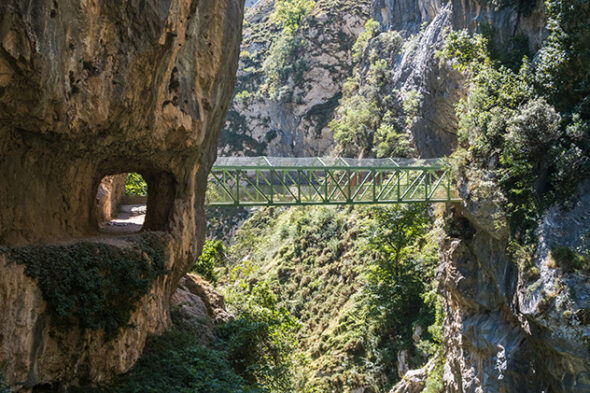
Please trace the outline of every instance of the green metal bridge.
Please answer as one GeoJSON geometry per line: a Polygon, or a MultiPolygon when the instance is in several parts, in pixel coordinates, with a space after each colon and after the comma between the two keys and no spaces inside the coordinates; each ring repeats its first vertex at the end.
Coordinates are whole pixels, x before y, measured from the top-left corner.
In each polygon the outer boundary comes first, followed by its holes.
{"type": "Polygon", "coordinates": [[[206,200],[206,206],[214,207],[231,206],[282,206],[305,205],[350,205],[371,204],[456,202],[460,201],[451,183],[450,168],[441,159],[359,159],[337,158],[290,158],[268,157],[219,157],[215,163],[210,174],[206,200]]]}

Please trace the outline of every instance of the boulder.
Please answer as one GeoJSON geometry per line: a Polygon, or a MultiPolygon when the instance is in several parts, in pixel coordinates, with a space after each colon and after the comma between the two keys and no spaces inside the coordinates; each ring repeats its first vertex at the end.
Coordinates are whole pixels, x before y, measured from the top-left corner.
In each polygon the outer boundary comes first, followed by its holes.
{"type": "Polygon", "coordinates": [[[214,288],[198,276],[193,274],[187,274],[180,281],[179,286],[176,290],[171,299],[172,310],[178,311],[179,320],[174,321],[183,325],[183,327],[192,332],[206,344],[213,340],[215,335],[214,330],[215,325],[223,324],[231,320],[233,317],[225,308],[223,296],[214,290],[214,288]]]}

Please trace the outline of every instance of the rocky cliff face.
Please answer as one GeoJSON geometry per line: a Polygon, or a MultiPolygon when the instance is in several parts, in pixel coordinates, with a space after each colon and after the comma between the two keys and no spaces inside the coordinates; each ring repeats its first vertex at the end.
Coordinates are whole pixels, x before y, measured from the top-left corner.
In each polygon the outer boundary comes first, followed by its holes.
{"type": "Polygon", "coordinates": [[[286,64],[275,72],[290,67],[289,75],[282,80],[273,95],[266,87],[268,76],[262,71],[264,64],[273,53],[272,43],[282,35],[281,31],[269,21],[274,5],[273,0],[260,0],[247,12],[238,78],[235,95],[229,110],[227,121],[221,135],[219,147],[220,155],[249,155],[304,156],[325,155],[331,152],[334,146],[332,133],[327,126],[342,95],[342,85],[352,73],[352,47],[369,16],[370,5],[368,0],[359,1],[341,0],[336,1],[320,0],[302,20],[294,39],[295,45],[285,57],[286,64]]]}
{"type": "Polygon", "coordinates": [[[96,196],[97,220],[99,224],[109,221],[116,215],[117,210],[122,198],[125,194],[125,190],[126,174],[117,174],[119,175],[107,176],[102,179],[98,187],[97,195],[96,196]]]}
{"type": "Polygon", "coordinates": [[[566,246],[578,250],[590,250],[586,234],[590,227],[588,213],[588,184],[582,185],[575,198],[576,204],[568,211],[555,207],[546,212],[538,229],[539,245],[531,265],[524,270],[518,268],[508,252],[508,232],[502,208],[503,202],[489,182],[472,180],[464,190],[466,202],[461,213],[454,218],[455,225],[444,245],[445,252],[440,273],[446,314],[444,336],[445,358],[444,379],[447,392],[531,392],[535,391],[558,392],[586,392],[590,387],[589,373],[588,339],[590,332],[586,311],[590,307],[586,274],[570,271],[556,263],[550,251],[553,247],[566,246]]]}
{"type": "MultiPolygon", "coordinates": [[[[506,5],[502,7],[496,6],[494,2],[421,0],[374,0],[372,4],[372,17],[381,23],[383,34],[389,31],[398,32],[403,40],[402,49],[393,53],[379,53],[380,58],[390,59],[388,64],[391,74],[386,90],[394,92],[402,98],[393,105],[392,112],[399,113],[407,117],[407,110],[402,107],[409,94],[417,100],[412,105],[412,116],[403,131],[409,134],[418,154],[423,157],[438,157],[450,154],[456,145],[456,135],[457,123],[455,112],[455,106],[466,94],[464,77],[447,64],[436,57],[436,53],[441,49],[445,41],[446,31],[450,29],[457,30],[465,29],[474,32],[488,26],[494,33],[494,39],[498,42],[505,42],[515,35],[521,34],[526,36],[532,51],[538,50],[544,37],[544,15],[542,2],[538,1],[536,6],[524,13],[514,6],[506,5]]],[[[371,51],[365,50],[364,58],[371,56],[371,51]]],[[[368,72],[370,67],[365,67],[361,72],[368,72]]]]}
{"type": "Polygon", "coordinates": [[[190,273],[181,278],[178,287],[172,296],[170,301],[173,309],[179,313],[177,324],[185,325],[187,329],[194,333],[204,345],[209,345],[215,339],[215,326],[228,322],[234,317],[226,310],[223,296],[214,290],[214,288],[199,276],[190,273]]]}
{"type": "MultiPolygon", "coordinates": [[[[574,205],[568,212],[556,206],[544,214],[537,232],[539,243],[533,259],[524,270],[518,267],[510,244],[504,208],[506,202],[486,172],[468,174],[462,185],[463,206],[457,207],[448,232],[449,236],[443,243],[444,255],[439,275],[446,316],[444,323],[444,390],[450,392],[581,392],[589,390],[588,322],[586,311],[588,307],[587,276],[582,272],[566,268],[557,263],[550,250],[561,246],[587,253],[589,248],[587,237],[589,220],[586,213],[588,185],[583,185],[573,199],[574,205]]],[[[483,23],[493,28],[495,41],[506,42],[517,33],[527,37],[532,54],[538,50],[545,36],[543,3],[535,2],[525,13],[518,3],[500,8],[478,2],[396,1],[375,1],[373,5],[373,16],[389,29],[397,30],[403,36],[416,41],[394,64],[392,85],[401,90],[416,90],[420,99],[418,115],[409,128],[420,153],[424,155],[446,154],[452,149],[456,124],[453,105],[465,94],[464,78],[433,56],[444,42],[444,28],[480,30],[483,23]]],[[[420,380],[415,372],[397,386],[393,391],[421,391],[420,380]]],[[[576,254],[566,254],[565,259],[571,261],[576,254]]]]}
{"type": "MultiPolygon", "coordinates": [[[[533,52],[540,47],[544,34],[544,16],[542,2],[525,10],[507,3],[500,7],[493,3],[428,0],[380,0],[353,2],[347,0],[331,1],[317,1],[313,9],[302,19],[295,36],[296,48],[285,49],[285,63],[274,72],[287,74],[273,93],[268,88],[268,72],[263,71],[276,49],[272,45],[282,34],[281,28],[270,21],[275,4],[273,0],[262,0],[252,5],[247,14],[237,85],[219,146],[219,154],[294,156],[327,155],[335,152],[334,130],[328,126],[342,102],[344,84],[351,76],[361,81],[357,89],[363,89],[371,71],[371,61],[376,58],[386,60],[388,74],[380,95],[391,95],[393,103],[379,104],[383,112],[388,111],[398,118],[394,123],[397,132],[405,134],[415,147],[415,154],[425,157],[436,157],[449,154],[456,144],[457,122],[454,107],[465,94],[464,77],[434,56],[444,43],[446,29],[466,29],[473,32],[484,26],[491,26],[496,42],[504,42],[519,34],[526,36],[533,52]],[[369,17],[381,23],[381,32],[368,41],[360,59],[353,59],[353,47],[369,17]],[[392,32],[400,33],[402,46],[382,44],[392,32]],[[410,98],[412,115],[407,125],[408,109],[403,106],[410,98]]],[[[368,154],[361,151],[347,151],[348,155],[368,154]]],[[[384,113],[380,113],[377,123],[382,123],[384,113]]],[[[372,124],[373,132],[380,127],[372,124]]]]}
{"type": "MultiPolygon", "coordinates": [[[[147,335],[161,330],[168,325],[168,300],[181,276],[199,253],[204,231],[203,203],[206,175],[215,155],[216,140],[233,88],[240,40],[243,0],[208,1],[174,0],[127,2],[104,0],[81,4],[75,1],[46,2],[6,1],[0,5],[0,194],[0,246],[27,247],[55,242],[75,248],[78,239],[100,237],[96,209],[96,190],[103,176],[138,171],[147,181],[150,192],[144,230],[157,231],[164,244],[166,274],[159,276],[135,305],[133,312],[115,338],[106,338],[103,331],[70,326],[67,330],[53,327],[46,295],[25,264],[14,264],[9,253],[0,256],[0,301],[3,317],[0,322],[0,364],[5,364],[8,383],[26,392],[39,385],[56,386],[79,382],[98,383],[130,368],[138,358],[147,335]]],[[[129,241],[104,239],[94,240],[124,250],[130,247],[129,241]]]]}

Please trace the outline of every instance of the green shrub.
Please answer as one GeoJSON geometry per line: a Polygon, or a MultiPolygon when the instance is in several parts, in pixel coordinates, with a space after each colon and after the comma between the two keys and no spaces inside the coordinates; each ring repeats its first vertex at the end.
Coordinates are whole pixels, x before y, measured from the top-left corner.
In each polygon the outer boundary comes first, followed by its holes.
{"type": "Polygon", "coordinates": [[[147,196],[147,184],[141,175],[137,173],[128,173],[127,176],[125,186],[125,195],[143,196],[147,196]]]}
{"type": "Polygon", "coordinates": [[[193,267],[192,271],[200,275],[207,280],[214,283],[217,282],[217,274],[214,269],[223,265],[226,258],[226,249],[222,242],[218,240],[207,240],[204,245],[202,253],[193,267]]]}
{"type": "Polygon", "coordinates": [[[473,77],[477,77],[477,74],[480,69],[486,69],[490,67],[490,59],[487,53],[488,42],[483,35],[470,36],[466,29],[458,31],[450,30],[447,35],[445,43],[441,51],[436,54],[437,57],[451,61],[454,68],[463,72],[470,71],[473,77]]]}
{"type": "Polygon", "coordinates": [[[296,83],[300,81],[304,72],[309,68],[304,59],[296,60],[296,54],[305,42],[296,37],[300,24],[313,8],[316,2],[312,0],[276,0],[269,21],[278,31],[274,36],[267,55],[262,65],[265,80],[262,90],[266,92],[271,99],[281,102],[292,102],[292,88],[286,85],[291,75],[296,83]]]}
{"type": "Polygon", "coordinates": [[[234,101],[240,104],[245,105],[248,100],[255,94],[247,90],[242,90],[234,95],[234,101]]]}
{"type": "MultiPolygon", "coordinates": [[[[378,157],[388,157],[392,155],[406,157],[415,154],[409,134],[404,131],[404,115],[399,107],[403,105],[403,100],[399,91],[393,91],[390,85],[391,63],[398,52],[402,42],[401,36],[396,32],[387,32],[378,34],[380,29],[378,22],[370,20],[366,25],[366,30],[359,37],[353,49],[361,62],[356,66],[354,74],[343,86],[343,96],[336,111],[334,120],[328,124],[334,134],[334,139],[337,144],[339,154],[349,157],[362,155],[367,157],[374,153],[378,157]]],[[[418,95],[410,91],[407,102],[407,118],[414,118],[419,102],[418,95]]]]}
{"type": "Polygon", "coordinates": [[[315,4],[315,0],[276,0],[274,6],[273,11],[271,14],[270,19],[271,23],[281,26],[283,34],[294,35],[297,31],[302,20],[313,8],[315,4]]]}
{"type": "Polygon", "coordinates": [[[421,94],[415,90],[407,90],[404,94],[402,107],[406,117],[406,123],[409,128],[416,117],[420,108],[420,101],[422,98],[421,94]]]}
{"type": "Polygon", "coordinates": [[[436,364],[432,372],[428,374],[425,383],[424,389],[421,393],[444,393],[444,385],[443,381],[444,367],[444,358],[442,351],[436,355],[436,364]]]}
{"type": "Polygon", "coordinates": [[[278,306],[276,297],[266,281],[261,281],[251,286],[244,283],[233,286],[233,294],[227,298],[231,300],[231,306],[237,311],[238,317],[218,329],[218,334],[226,344],[225,349],[228,353],[232,366],[238,374],[251,384],[257,383],[267,388],[269,392],[290,393],[294,391],[294,377],[296,365],[295,351],[298,345],[295,332],[301,327],[297,320],[283,307],[278,306]]]}
{"type": "Polygon", "coordinates": [[[526,282],[532,282],[538,280],[540,273],[538,268],[536,267],[534,257],[533,258],[534,250],[533,245],[527,244],[523,246],[516,240],[509,241],[509,243],[506,251],[511,260],[518,266],[521,277],[523,277],[526,282]]]}
{"type": "Polygon", "coordinates": [[[581,254],[574,251],[567,247],[560,246],[556,246],[551,249],[550,256],[555,262],[555,263],[565,271],[569,273],[579,271],[590,274],[590,254],[581,254]]]}
{"type": "Polygon", "coordinates": [[[356,64],[360,61],[364,50],[371,38],[372,38],[381,30],[380,23],[370,18],[365,24],[365,29],[358,37],[352,48],[353,60],[356,64]]]}
{"type": "Polygon", "coordinates": [[[548,36],[538,56],[538,62],[536,75],[543,93],[556,108],[563,114],[579,114],[586,122],[590,117],[590,70],[588,66],[590,62],[590,23],[590,3],[585,0],[546,0],[546,4],[548,36]]]}
{"type": "Polygon", "coordinates": [[[373,132],[378,127],[379,121],[379,108],[377,102],[369,100],[365,97],[361,95],[353,95],[345,99],[337,110],[338,117],[329,124],[334,133],[334,140],[341,148],[343,156],[353,156],[359,151],[370,149],[373,132]]]}
{"type": "Polygon", "coordinates": [[[452,60],[456,68],[470,73],[470,95],[458,108],[461,141],[469,149],[471,166],[491,168],[496,175],[496,179],[508,201],[506,208],[513,237],[525,243],[534,243],[537,220],[544,209],[557,201],[564,202],[573,193],[579,182],[590,169],[589,159],[583,153],[589,151],[590,145],[584,142],[589,128],[581,116],[576,116],[577,121],[564,125],[564,118],[547,100],[551,96],[540,96],[533,65],[524,57],[518,74],[489,58],[489,42],[481,34],[471,37],[464,31],[449,33],[442,55],[452,60]]]}
{"type": "MultiPolygon", "coordinates": [[[[385,60],[374,57],[371,63],[365,81],[361,80],[359,75],[349,79],[343,86],[343,97],[337,110],[335,119],[330,122],[329,127],[334,131],[334,138],[343,156],[349,157],[357,155],[362,152],[370,152],[372,149],[375,131],[378,129],[385,114],[382,103],[384,96],[381,92],[388,77],[389,71],[385,60]]],[[[380,137],[384,136],[382,131],[380,137]]],[[[383,150],[387,149],[382,145],[383,150]]]]}
{"type": "Polygon", "coordinates": [[[116,335],[120,327],[127,326],[130,316],[139,300],[149,291],[153,282],[157,277],[166,273],[164,240],[157,234],[147,233],[139,236],[127,238],[131,246],[124,248],[97,242],[81,242],[70,245],[50,246],[31,246],[4,250],[10,260],[25,266],[25,274],[37,281],[47,305],[54,324],[65,329],[77,324],[81,329],[105,329],[108,338],[116,335]]]}
{"type": "Polygon", "coordinates": [[[375,133],[373,140],[373,150],[377,158],[394,157],[402,158],[415,156],[416,151],[409,138],[406,134],[396,131],[396,127],[393,125],[383,121],[375,133]]]}
{"type": "MultiPolygon", "coordinates": [[[[396,381],[397,355],[400,350],[406,350],[415,355],[411,366],[420,366],[427,354],[415,352],[413,337],[414,326],[419,325],[425,328],[435,323],[434,305],[436,296],[432,294],[430,301],[424,297],[433,279],[433,268],[431,264],[435,265],[436,253],[425,252],[419,245],[429,229],[429,217],[424,205],[416,204],[409,206],[397,206],[371,209],[368,213],[374,219],[374,224],[367,234],[368,239],[367,252],[371,252],[373,257],[367,268],[367,282],[363,293],[365,302],[368,308],[367,320],[372,325],[374,346],[371,350],[387,374],[390,381],[396,381]]],[[[434,347],[434,343],[429,338],[430,344],[422,343],[421,348],[434,347]]],[[[436,329],[432,328],[432,333],[439,333],[436,329]]]]}
{"type": "MultiPolygon", "coordinates": [[[[206,348],[190,333],[177,328],[173,328],[160,336],[148,338],[145,348],[140,359],[130,372],[117,380],[113,386],[98,389],[97,392],[108,393],[179,393],[196,392],[219,393],[262,393],[268,391],[262,387],[250,384],[237,374],[232,368],[228,357],[228,353],[220,349],[206,348]]],[[[88,392],[88,389],[81,389],[79,393],[88,392]]]]}

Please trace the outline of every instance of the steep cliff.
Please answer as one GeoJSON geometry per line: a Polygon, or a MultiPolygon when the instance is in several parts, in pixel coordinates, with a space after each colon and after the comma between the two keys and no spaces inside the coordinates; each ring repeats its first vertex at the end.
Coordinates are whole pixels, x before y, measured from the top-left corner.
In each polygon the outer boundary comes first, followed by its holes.
{"type": "Polygon", "coordinates": [[[311,1],[310,7],[298,10],[292,36],[286,38],[285,25],[294,21],[279,21],[273,16],[278,2],[271,0],[261,0],[247,11],[238,78],[234,97],[228,113],[227,121],[220,137],[219,154],[294,156],[324,155],[330,153],[334,147],[332,134],[328,126],[342,93],[342,85],[352,72],[352,47],[369,15],[370,1],[328,0],[311,1]]]}
{"type": "Polygon", "coordinates": [[[209,1],[174,0],[129,2],[104,0],[81,4],[75,1],[45,2],[4,1],[0,6],[0,207],[0,263],[0,301],[3,317],[0,322],[0,364],[4,365],[7,383],[26,392],[38,386],[52,387],[101,382],[129,369],[137,360],[148,334],[162,331],[169,323],[168,300],[182,275],[200,252],[204,231],[203,203],[206,175],[215,155],[216,142],[234,85],[241,30],[243,2],[239,0],[209,1]],[[150,187],[144,230],[153,233],[126,238],[109,238],[99,233],[96,206],[97,189],[103,176],[139,171],[150,187]],[[130,263],[128,272],[121,271],[116,261],[130,263]]]}
{"type": "Polygon", "coordinates": [[[310,9],[300,9],[292,37],[285,39],[285,21],[276,19],[277,4],[291,2],[266,0],[254,3],[247,13],[237,85],[219,146],[220,154],[295,156],[336,154],[369,156],[390,154],[432,157],[450,154],[457,142],[455,106],[466,94],[464,77],[435,56],[444,43],[447,29],[467,29],[471,32],[487,29],[499,45],[506,44],[515,37],[525,36],[532,54],[539,48],[544,37],[544,19],[542,3],[522,6],[508,2],[410,1],[317,1],[310,9]],[[353,143],[338,131],[338,123],[349,132],[357,135],[353,143]],[[378,28],[364,33],[369,17],[379,22],[378,28]],[[412,146],[411,150],[395,151],[394,145],[401,142],[412,146]],[[374,102],[375,107],[361,108],[355,96],[363,97],[361,104],[374,102]],[[346,116],[355,118],[353,122],[347,121],[346,116]]]}
{"type": "Polygon", "coordinates": [[[460,1],[381,1],[372,1],[372,18],[381,23],[379,27],[367,23],[369,36],[361,47],[352,81],[340,103],[335,121],[332,126],[339,152],[347,156],[362,155],[395,156],[416,155],[423,157],[438,157],[448,155],[456,148],[458,126],[455,107],[466,94],[465,77],[435,55],[445,44],[447,31],[466,29],[472,33],[486,30],[497,45],[509,46],[514,37],[524,37],[531,52],[538,50],[544,37],[544,18],[542,2],[528,7],[526,12],[508,2],[499,5],[494,2],[460,1]]]}
{"type": "MultiPolygon", "coordinates": [[[[463,202],[449,219],[440,274],[442,296],[445,304],[444,339],[444,385],[448,392],[513,391],[584,392],[589,390],[588,305],[587,286],[590,262],[590,245],[588,241],[588,158],[590,134],[588,103],[588,52],[579,48],[590,40],[590,31],[587,26],[590,8],[586,2],[547,1],[547,38],[532,60],[513,60],[509,41],[500,51],[483,36],[471,37],[462,33],[449,34],[443,57],[449,58],[468,75],[469,93],[459,112],[459,132],[463,141],[454,158],[459,178],[458,184],[463,202]]],[[[526,48],[520,47],[517,59],[526,53],[526,48]]],[[[529,15],[541,14],[532,7],[529,15]]]]}
{"type": "MultiPolygon", "coordinates": [[[[584,184],[574,197],[575,204],[567,213],[556,205],[543,216],[537,232],[540,242],[532,260],[523,271],[515,264],[514,255],[510,252],[506,219],[502,206],[505,202],[499,193],[494,193],[484,200],[472,195],[462,210],[453,220],[461,222],[443,244],[443,265],[440,273],[446,316],[444,327],[446,365],[444,376],[446,391],[453,392],[501,391],[512,392],[519,391],[584,392],[590,389],[588,341],[590,330],[586,316],[588,306],[588,274],[565,264],[574,263],[575,253],[566,256],[562,265],[551,252],[551,248],[563,246],[579,250],[589,250],[587,236],[590,226],[588,214],[588,184],[584,184]]],[[[477,193],[489,191],[491,184],[472,184],[468,185],[477,193]]]]}

